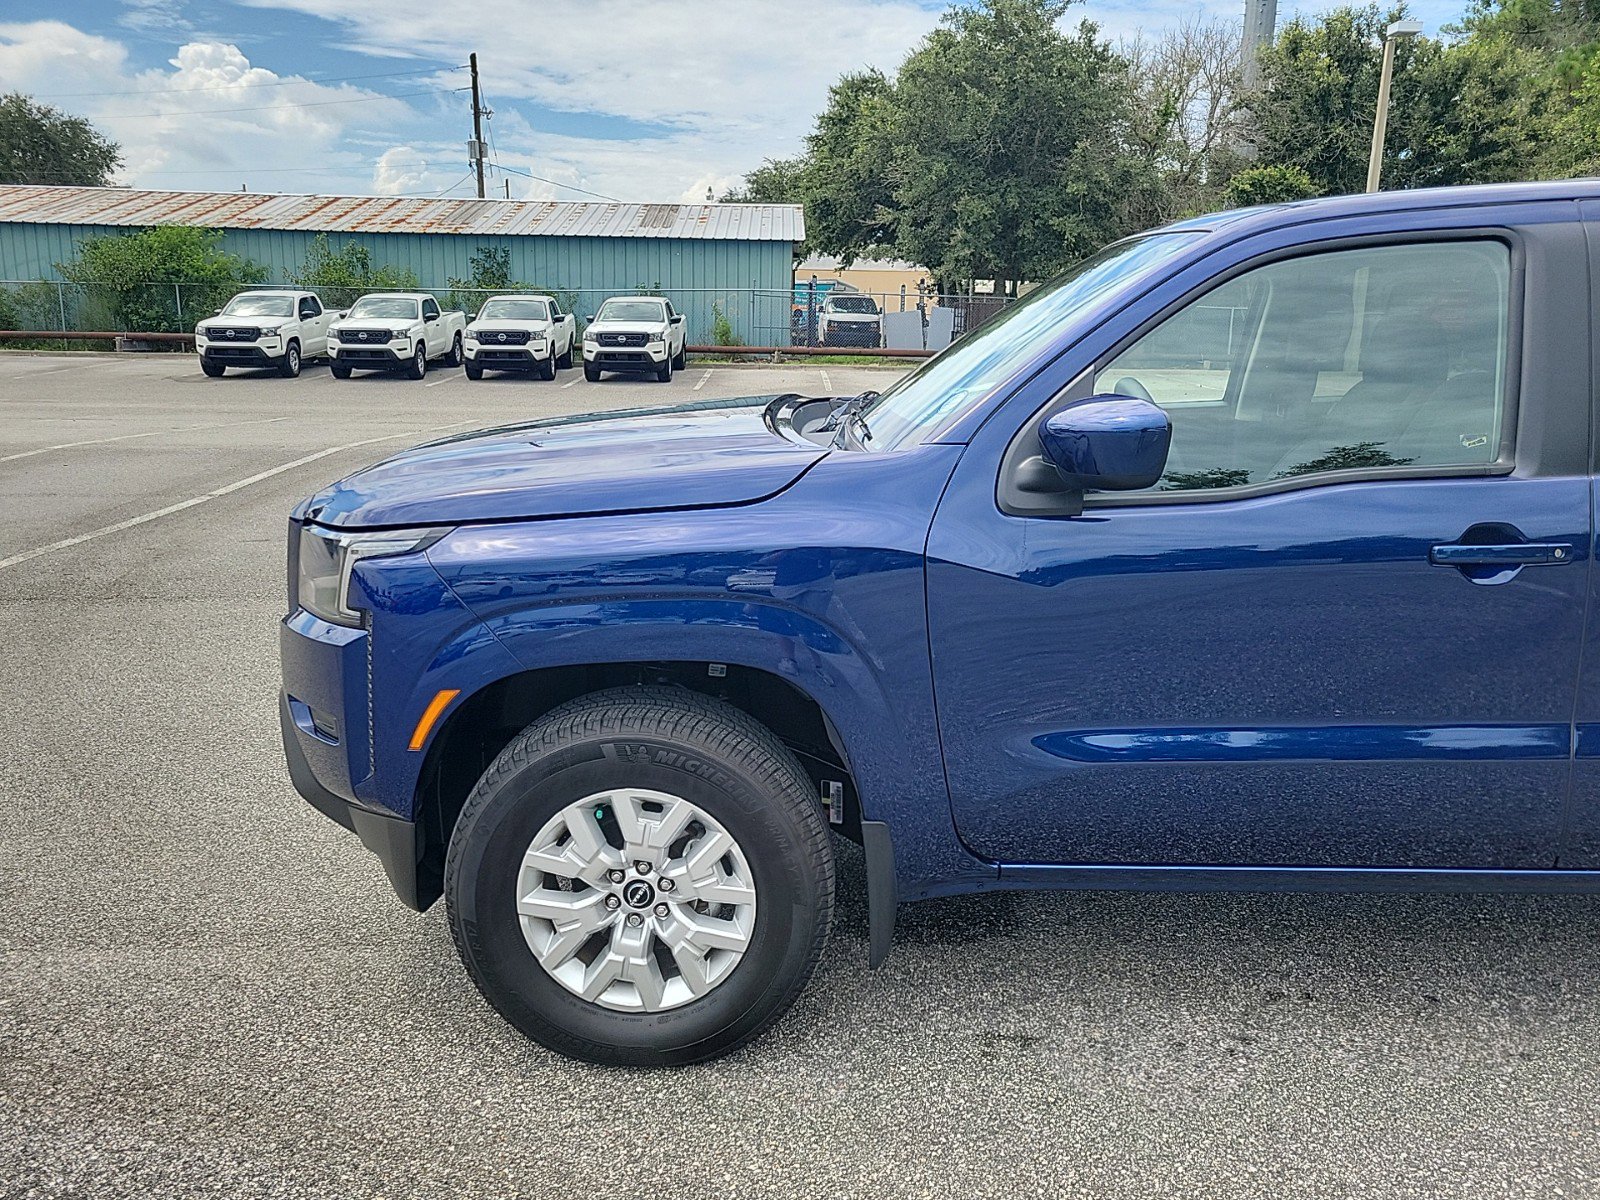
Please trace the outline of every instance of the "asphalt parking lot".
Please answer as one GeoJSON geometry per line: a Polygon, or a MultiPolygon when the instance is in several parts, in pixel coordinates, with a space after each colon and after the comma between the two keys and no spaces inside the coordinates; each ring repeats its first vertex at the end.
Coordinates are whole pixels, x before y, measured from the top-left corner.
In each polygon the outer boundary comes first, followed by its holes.
{"type": "Polygon", "coordinates": [[[319,366],[294,381],[252,375],[205,380],[191,357],[0,357],[0,681],[7,708],[0,767],[0,1196],[1022,1196],[1600,1196],[1600,898],[1026,894],[936,901],[903,909],[894,955],[880,972],[866,970],[865,906],[847,889],[833,946],[808,992],[768,1038],[722,1062],[664,1074],[576,1066],[520,1039],[488,1009],[457,964],[441,907],[418,917],[395,902],[374,858],[295,795],[281,768],[276,734],[276,622],[284,610],[284,516],[304,493],[385,453],[449,430],[553,414],[783,390],[843,394],[883,385],[893,373],[834,367],[690,368],[672,383],[488,380],[438,370],[421,383],[372,377],[337,383],[319,366]]]}

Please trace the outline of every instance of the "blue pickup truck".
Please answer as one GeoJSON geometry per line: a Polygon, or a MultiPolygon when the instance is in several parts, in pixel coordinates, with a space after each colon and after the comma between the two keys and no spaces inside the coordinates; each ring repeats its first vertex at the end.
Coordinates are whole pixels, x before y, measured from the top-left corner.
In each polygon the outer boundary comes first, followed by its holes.
{"type": "Polygon", "coordinates": [[[375,850],[402,901],[420,910],[444,896],[459,953],[483,994],[519,1030],[559,1052],[602,1063],[664,1065],[707,1059],[748,1041],[781,1015],[807,981],[831,932],[836,834],[863,847],[872,964],[888,953],[898,903],[990,888],[1590,890],[1600,887],[1600,645],[1594,590],[1595,285],[1600,283],[1600,181],[1347,196],[1201,217],[1112,244],[882,392],[853,397],[772,396],[496,428],[420,446],[329,486],[292,513],[280,721],[290,774],[300,794],[375,850]]]}

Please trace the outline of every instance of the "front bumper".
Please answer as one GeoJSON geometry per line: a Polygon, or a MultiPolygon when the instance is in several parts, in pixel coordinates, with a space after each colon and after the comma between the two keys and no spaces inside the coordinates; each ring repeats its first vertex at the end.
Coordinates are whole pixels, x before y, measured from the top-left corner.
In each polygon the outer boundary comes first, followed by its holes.
{"type": "Polygon", "coordinates": [[[622,371],[656,369],[666,362],[668,355],[665,343],[652,344],[636,347],[614,347],[585,343],[583,350],[584,360],[604,369],[622,371]]]}
{"type": "Polygon", "coordinates": [[[414,348],[410,341],[367,346],[347,344],[330,341],[328,349],[330,360],[347,366],[395,369],[410,362],[414,348]]]}
{"type": "Polygon", "coordinates": [[[290,695],[280,692],[280,728],[289,774],[297,792],[315,809],[357,835],[365,847],[378,857],[393,888],[404,904],[420,912],[428,906],[419,891],[420,844],[415,823],[396,816],[382,814],[363,807],[333,792],[317,776],[306,753],[304,739],[308,736],[297,721],[290,695]]]}
{"type": "Polygon", "coordinates": [[[466,360],[485,367],[509,370],[531,370],[536,365],[546,362],[553,352],[553,346],[543,342],[535,342],[519,346],[500,346],[468,340],[464,345],[466,360]]]}
{"type": "Polygon", "coordinates": [[[197,339],[196,351],[206,360],[233,365],[247,365],[260,366],[276,364],[283,355],[283,344],[277,339],[247,343],[219,341],[215,342],[197,339]]]}
{"type": "Polygon", "coordinates": [[[822,332],[821,339],[822,345],[829,346],[878,348],[881,344],[881,326],[877,323],[830,323],[822,332]]]}

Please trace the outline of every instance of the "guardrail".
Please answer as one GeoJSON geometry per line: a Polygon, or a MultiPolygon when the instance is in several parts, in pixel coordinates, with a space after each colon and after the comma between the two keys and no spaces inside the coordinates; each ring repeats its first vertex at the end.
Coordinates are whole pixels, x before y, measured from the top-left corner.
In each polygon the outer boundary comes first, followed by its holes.
{"type": "MultiPolygon", "coordinates": [[[[691,345],[686,347],[686,353],[697,356],[732,357],[797,357],[816,356],[876,359],[920,359],[931,357],[934,352],[926,350],[811,346],[745,346],[691,345]]],[[[0,330],[0,341],[126,341],[174,344],[192,348],[195,341],[194,334],[170,332],[128,332],[60,330],[0,330]]]]}

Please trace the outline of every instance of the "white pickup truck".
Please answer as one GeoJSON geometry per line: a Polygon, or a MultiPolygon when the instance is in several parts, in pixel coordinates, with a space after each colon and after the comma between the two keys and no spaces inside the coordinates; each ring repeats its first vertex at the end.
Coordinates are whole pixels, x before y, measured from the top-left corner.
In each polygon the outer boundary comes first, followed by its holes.
{"type": "Polygon", "coordinates": [[[256,290],[238,294],[212,316],[197,323],[194,333],[202,370],[209,377],[222,377],[228,367],[273,367],[284,377],[298,377],[303,359],[326,355],[328,331],[333,314],[325,310],[319,297],[313,292],[286,290],[256,290]]]}
{"type": "Polygon", "coordinates": [[[683,315],[676,312],[669,301],[658,296],[610,297],[588,321],[583,338],[584,377],[591,382],[599,381],[603,372],[650,373],[663,383],[671,379],[675,368],[684,367],[686,329],[683,315]]]}
{"type": "Polygon", "coordinates": [[[572,367],[575,336],[575,319],[571,313],[563,313],[556,298],[546,295],[506,295],[489,298],[467,326],[465,334],[465,373],[470,380],[482,379],[484,369],[530,372],[545,380],[554,380],[558,369],[572,367]]]}
{"type": "Polygon", "coordinates": [[[428,293],[373,293],[361,297],[329,327],[328,344],[331,372],[335,378],[348,379],[353,369],[403,370],[410,379],[423,379],[429,360],[442,360],[451,367],[462,364],[466,318],[460,310],[442,311],[436,299],[428,293]]]}

